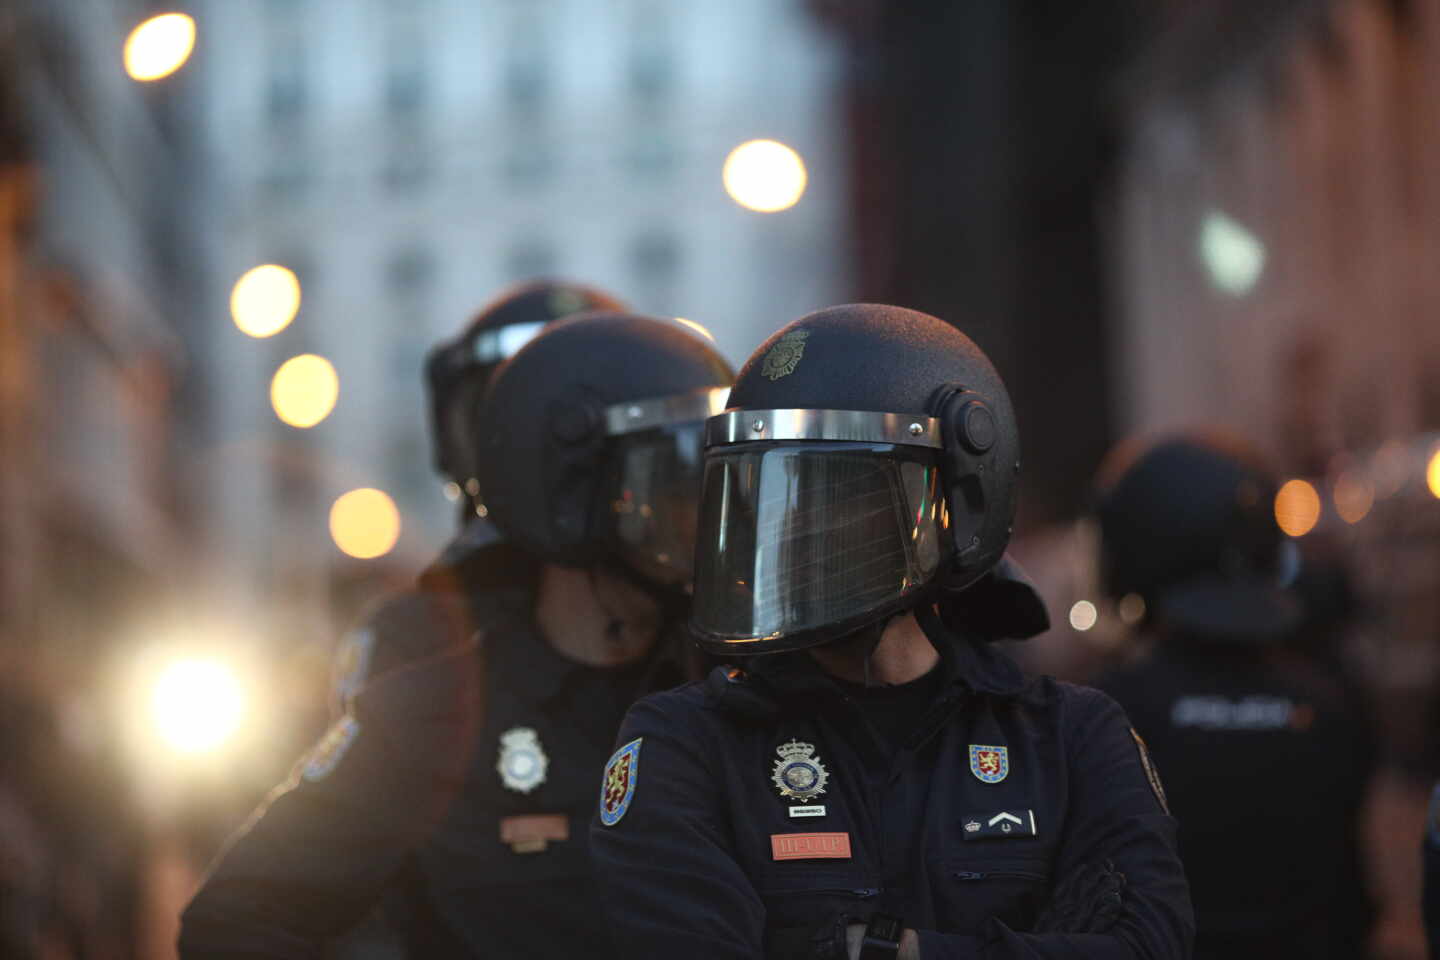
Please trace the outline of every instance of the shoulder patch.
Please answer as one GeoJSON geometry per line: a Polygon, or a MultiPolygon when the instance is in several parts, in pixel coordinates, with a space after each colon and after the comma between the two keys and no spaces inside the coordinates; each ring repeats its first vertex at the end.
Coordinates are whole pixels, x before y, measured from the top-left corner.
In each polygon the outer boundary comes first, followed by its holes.
{"type": "Polygon", "coordinates": [[[370,663],[375,642],[375,633],[373,627],[365,625],[347,634],[335,656],[333,675],[333,691],[340,703],[345,703],[359,693],[369,675],[370,663]]]}
{"type": "Polygon", "coordinates": [[[333,771],[356,738],[360,730],[360,724],[354,717],[347,714],[331,726],[307,757],[303,767],[303,775],[306,780],[315,782],[323,779],[333,771]]]}
{"type": "Polygon", "coordinates": [[[619,748],[608,761],[603,773],[599,815],[603,825],[613,827],[625,816],[635,792],[638,774],[638,761],[643,738],[637,738],[619,748]]]}
{"type": "Polygon", "coordinates": [[[1132,726],[1130,733],[1136,745],[1141,763],[1150,786],[1163,811],[1168,815],[1171,813],[1163,785],[1143,739],[1132,726]]]}

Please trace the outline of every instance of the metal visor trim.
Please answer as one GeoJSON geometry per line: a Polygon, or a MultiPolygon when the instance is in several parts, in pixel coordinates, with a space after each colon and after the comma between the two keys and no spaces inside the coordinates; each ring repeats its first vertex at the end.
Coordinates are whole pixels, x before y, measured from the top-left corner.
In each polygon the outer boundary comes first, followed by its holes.
{"type": "Polygon", "coordinates": [[[729,387],[717,386],[682,394],[676,394],[610,405],[604,411],[605,435],[614,436],[691,421],[703,421],[724,409],[728,398],[729,387]]]}
{"type": "Polygon", "coordinates": [[[821,441],[877,443],[925,447],[939,450],[943,447],[940,421],[936,418],[906,414],[863,411],[816,409],[735,409],[712,416],[706,423],[705,447],[757,441],[821,441]]]}

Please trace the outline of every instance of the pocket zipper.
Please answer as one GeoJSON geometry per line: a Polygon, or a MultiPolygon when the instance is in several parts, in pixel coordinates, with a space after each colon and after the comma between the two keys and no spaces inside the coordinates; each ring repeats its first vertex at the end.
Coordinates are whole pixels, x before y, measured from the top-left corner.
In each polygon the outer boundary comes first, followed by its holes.
{"type": "Polygon", "coordinates": [[[851,896],[862,899],[872,898],[879,895],[880,891],[878,888],[856,888],[852,889],[834,888],[820,888],[816,889],[806,888],[799,889],[761,890],[762,895],[769,896],[812,895],[838,895],[851,896]]]}
{"type": "Polygon", "coordinates": [[[1022,871],[999,870],[986,872],[958,871],[954,874],[955,878],[964,881],[977,881],[989,879],[1018,879],[1038,881],[1044,881],[1049,878],[1042,874],[1022,871]]]}

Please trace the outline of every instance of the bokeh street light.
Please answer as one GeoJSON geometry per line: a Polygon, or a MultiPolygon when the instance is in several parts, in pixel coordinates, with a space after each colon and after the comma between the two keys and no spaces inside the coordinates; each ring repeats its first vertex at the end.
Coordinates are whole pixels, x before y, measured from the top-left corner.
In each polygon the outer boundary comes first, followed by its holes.
{"type": "Polygon", "coordinates": [[[332,364],[326,358],[312,354],[302,354],[288,360],[278,368],[271,381],[270,393],[272,406],[278,418],[288,425],[301,429],[310,428],[324,420],[333,410],[337,402],[339,387],[338,376],[332,364]]]}
{"type": "Polygon", "coordinates": [[[759,139],[745,142],[733,149],[724,163],[722,178],[726,191],[735,202],[748,209],[768,213],[783,211],[795,205],[806,190],[807,174],[803,161],[795,150],[774,140],[759,139]]]}
{"type": "Polygon", "coordinates": [[[358,488],[341,495],[332,506],[329,518],[330,533],[335,544],[345,554],[360,559],[371,559],[385,555],[392,549],[398,540],[401,527],[400,514],[392,498],[383,491],[373,488],[358,488]]]}
{"type": "Polygon", "coordinates": [[[179,659],[168,664],[155,679],[150,698],[152,720],[161,739],[175,751],[190,754],[212,751],[226,743],[239,729],[245,713],[245,699],[243,687],[234,671],[222,662],[210,659],[179,659]]]}
{"type": "Polygon", "coordinates": [[[123,60],[126,73],[135,81],[148,82],[169,76],[185,64],[193,51],[196,35],[196,27],[193,19],[184,13],[167,13],[147,19],[132,30],[125,42],[123,50],[123,60]]]}
{"type": "Polygon", "coordinates": [[[1367,476],[1357,470],[1350,470],[1340,474],[1334,485],[1333,498],[1337,514],[1348,524],[1356,524],[1368,515],[1374,504],[1376,495],[1374,486],[1367,476]]]}
{"type": "Polygon", "coordinates": [[[1436,448],[1428,462],[1426,478],[1428,487],[1433,496],[1440,500],[1440,448],[1436,448]]]}
{"type": "Polygon", "coordinates": [[[1280,489],[1275,497],[1274,508],[1276,522],[1283,532],[1293,538],[1303,537],[1314,529],[1320,518],[1321,510],[1320,497],[1314,486],[1307,481],[1298,478],[1287,481],[1280,489]]]}
{"type": "Polygon", "coordinates": [[[1260,279],[1266,260],[1266,252],[1263,244],[1249,229],[1222,213],[1213,211],[1205,217],[1200,230],[1199,244],[1200,254],[1215,287],[1233,296],[1242,296],[1250,291],[1260,279]]]}
{"type": "Polygon", "coordinates": [[[257,338],[269,337],[286,328],[297,314],[301,301],[301,288],[297,277],[291,270],[276,264],[263,264],[246,271],[234,285],[230,300],[231,316],[237,328],[248,335],[257,338]]]}
{"type": "Polygon", "coordinates": [[[1098,621],[1098,610],[1094,603],[1088,600],[1080,600],[1073,604],[1069,613],[1069,621],[1072,628],[1080,632],[1086,632],[1093,628],[1098,621]]]}

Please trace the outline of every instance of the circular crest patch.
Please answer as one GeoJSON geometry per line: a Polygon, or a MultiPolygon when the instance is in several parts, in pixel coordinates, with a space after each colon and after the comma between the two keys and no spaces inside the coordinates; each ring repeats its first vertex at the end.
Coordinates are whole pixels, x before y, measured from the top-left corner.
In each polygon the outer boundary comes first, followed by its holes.
{"type": "Polygon", "coordinates": [[[534,729],[526,727],[517,727],[504,732],[500,738],[501,745],[496,768],[505,787],[514,791],[527,794],[545,782],[548,766],[548,759],[538,739],[538,735],[534,729]]]}
{"type": "Polygon", "coordinates": [[[802,357],[809,331],[797,328],[785,334],[776,342],[764,356],[762,364],[762,375],[774,381],[793,373],[802,357]]]}
{"type": "Polygon", "coordinates": [[[815,753],[815,747],[811,744],[792,740],[775,748],[779,756],[774,765],[772,779],[782,798],[789,800],[807,801],[823,793],[828,780],[828,772],[815,753]]]}

